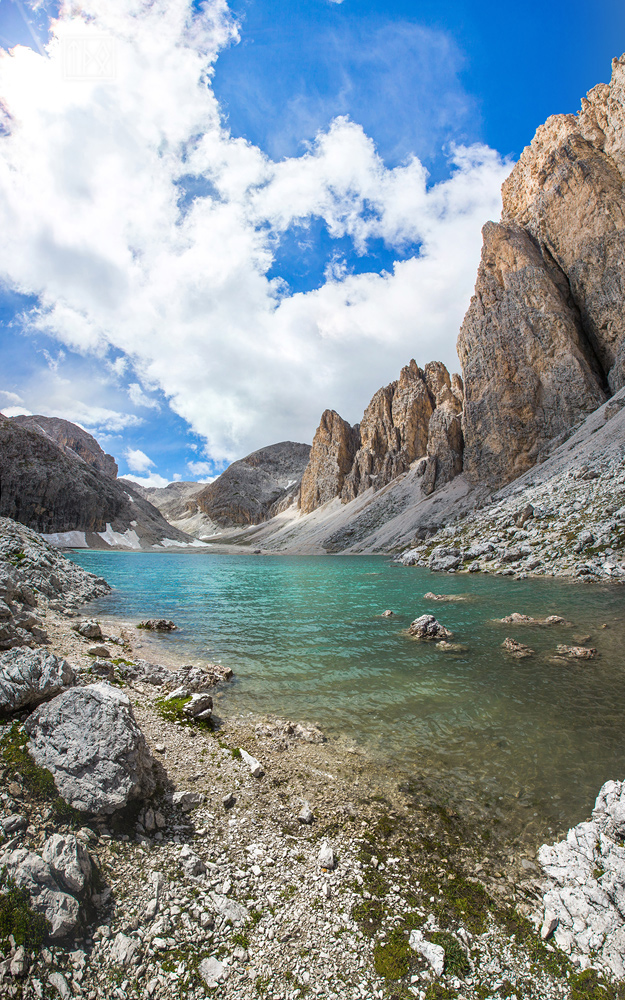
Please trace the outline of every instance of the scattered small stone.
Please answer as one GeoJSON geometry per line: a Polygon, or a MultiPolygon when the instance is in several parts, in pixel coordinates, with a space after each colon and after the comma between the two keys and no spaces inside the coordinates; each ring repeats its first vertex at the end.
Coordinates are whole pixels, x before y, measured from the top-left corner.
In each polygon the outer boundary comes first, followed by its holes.
{"type": "Polygon", "coordinates": [[[258,760],[251,755],[245,750],[241,748],[240,751],[241,757],[248,766],[253,777],[258,778],[262,777],[264,773],[262,766],[258,760]]]}
{"type": "Polygon", "coordinates": [[[231,809],[236,803],[236,798],[233,792],[229,792],[226,796],[223,797],[222,801],[223,807],[227,810],[231,809]]]}

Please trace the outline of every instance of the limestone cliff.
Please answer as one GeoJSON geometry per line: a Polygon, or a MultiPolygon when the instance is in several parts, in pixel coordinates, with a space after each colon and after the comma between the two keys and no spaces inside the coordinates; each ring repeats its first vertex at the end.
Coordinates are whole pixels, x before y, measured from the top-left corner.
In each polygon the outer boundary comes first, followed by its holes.
{"type": "Polygon", "coordinates": [[[352,427],[334,411],[325,411],[313,442],[310,460],[302,481],[300,507],[303,513],[309,513],[334,497],[340,497],[344,504],[371,488],[378,490],[409,469],[415,460],[424,458],[426,493],[447,482],[462,470],[462,434],[460,416],[462,409],[462,380],[455,374],[451,379],[445,366],[439,362],[428,363],[423,370],[413,360],[401,371],[400,378],[377,391],[366,409],[360,424],[352,427]]]}
{"type": "Polygon", "coordinates": [[[309,445],[290,442],[283,442],[259,450],[232,464],[216,480],[205,487],[190,500],[188,506],[195,512],[199,510],[218,525],[224,527],[259,523],[276,513],[279,507],[294,501],[297,497],[303,473],[307,465],[311,449],[309,445]]]}
{"type": "Polygon", "coordinates": [[[63,419],[38,415],[23,415],[11,418],[13,422],[24,428],[34,431],[46,437],[52,441],[71,457],[77,458],[113,479],[117,478],[118,468],[113,456],[105,453],[93,436],[75,424],[63,419]]]}
{"type": "Polygon", "coordinates": [[[466,389],[463,425],[465,444],[464,469],[471,481],[500,485],[523,473],[544,455],[549,444],[604,401],[607,393],[625,385],[625,56],[613,62],[612,82],[591,89],[578,115],[557,115],[540,127],[502,188],[503,208],[501,224],[488,223],[483,230],[484,244],[475,291],[457,343],[466,389]]]}
{"type": "Polygon", "coordinates": [[[352,468],[355,455],[360,443],[360,435],[358,425],[353,427],[332,410],[325,410],[313,440],[309,462],[303,474],[300,495],[300,508],[303,513],[309,513],[329,500],[341,495],[346,478],[352,468]]]}

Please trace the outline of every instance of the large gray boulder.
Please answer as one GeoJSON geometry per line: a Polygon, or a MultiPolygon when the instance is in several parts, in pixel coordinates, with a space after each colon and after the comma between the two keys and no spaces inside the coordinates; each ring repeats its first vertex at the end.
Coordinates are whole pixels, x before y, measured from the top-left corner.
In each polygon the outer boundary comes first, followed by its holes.
{"type": "Polygon", "coordinates": [[[0,714],[9,714],[26,707],[34,706],[57,695],[63,690],[76,684],[76,676],[73,669],[67,661],[56,656],[45,649],[14,648],[0,655],[0,714]]]}
{"type": "Polygon", "coordinates": [[[70,689],[36,710],[26,721],[25,728],[31,737],[28,748],[36,762],[51,772],[61,796],[76,809],[95,814],[110,814],[127,805],[129,801],[150,794],[154,790],[153,761],[143,735],[135,720],[129,700],[123,692],[105,683],[85,687],[70,689]]]}

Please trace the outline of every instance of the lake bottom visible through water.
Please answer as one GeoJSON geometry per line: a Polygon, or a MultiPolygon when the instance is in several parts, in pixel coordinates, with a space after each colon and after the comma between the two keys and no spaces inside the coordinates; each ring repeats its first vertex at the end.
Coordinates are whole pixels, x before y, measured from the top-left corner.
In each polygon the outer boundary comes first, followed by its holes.
{"type": "Polygon", "coordinates": [[[77,552],[70,556],[83,567],[107,579],[114,591],[88,606],[89,614],[132,622],[151,617],[172,618],[180,630],[146,640],[149,658],[221,662],[232,667],[236,680],[219,694],[214,711],[223,719],[248,713],[317,723],[329,736],[338,738],[337,753],[352,743],[387,770],[427,783],[460,808],[499,815],[531,838],[555,834],[588,817],[600,787],[608,778],[625,778],[625,590],[618,586],[591,585],[546,579],[521,580],[483,575],[444,575],[402,566],[384,557],[262,557],[245,554],[77,552]],[[423,613],[433,613],[451,632],[460,650],[444,651],[435,643],[420,642],[406,635],[410,622],[423,613]],[[514,612],[542,618],[556,614],[571,622],[571,626],[535,627],[506,625],[493,621],[514,612]],[[569,660],[554,656],[556,645],[580,643],[597,648],[596,660],[569,660]],[[500,646],[508,635],[532,647],[536,655],[517,661],[500,646]],[[450,603],[433,602],[423,596],[430,591],[464,598],[450,603]]]}

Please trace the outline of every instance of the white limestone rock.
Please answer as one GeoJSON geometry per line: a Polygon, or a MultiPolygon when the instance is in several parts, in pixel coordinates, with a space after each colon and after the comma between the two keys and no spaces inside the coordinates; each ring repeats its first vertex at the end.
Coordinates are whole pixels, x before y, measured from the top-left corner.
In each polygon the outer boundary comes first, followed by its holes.
{"type": "Polygon", "coordinates": [[[419,929],[415,929],[410,932],[409,943],[410,947],[421,955],[431,966],[436,976],[442,976],[444,969],[445,955],[445,951],[443,947],[427,940],[419,929]]]}
{"type": "Polygon", "coordinates": [[[70,689],[36,710],[23,724],[31,737],[27,748],[37,763],[51,771],[61,796],[75,809],[99,815],[110,814],[127,805],[129,801],[151,793],[154,789],[153,761],[143,735],[137,724],[128,698],[122,691],[102,683],[84,688],[70,689]]]}
{"type": "Polygon", "coordinates": [[[0,655],[0,714],[9,714],[26,707],[34,706],[57,695],[63,690],[76,684],[76,675],[67,660],[58,657],[44,649],[14,648],[0,655]]]}

